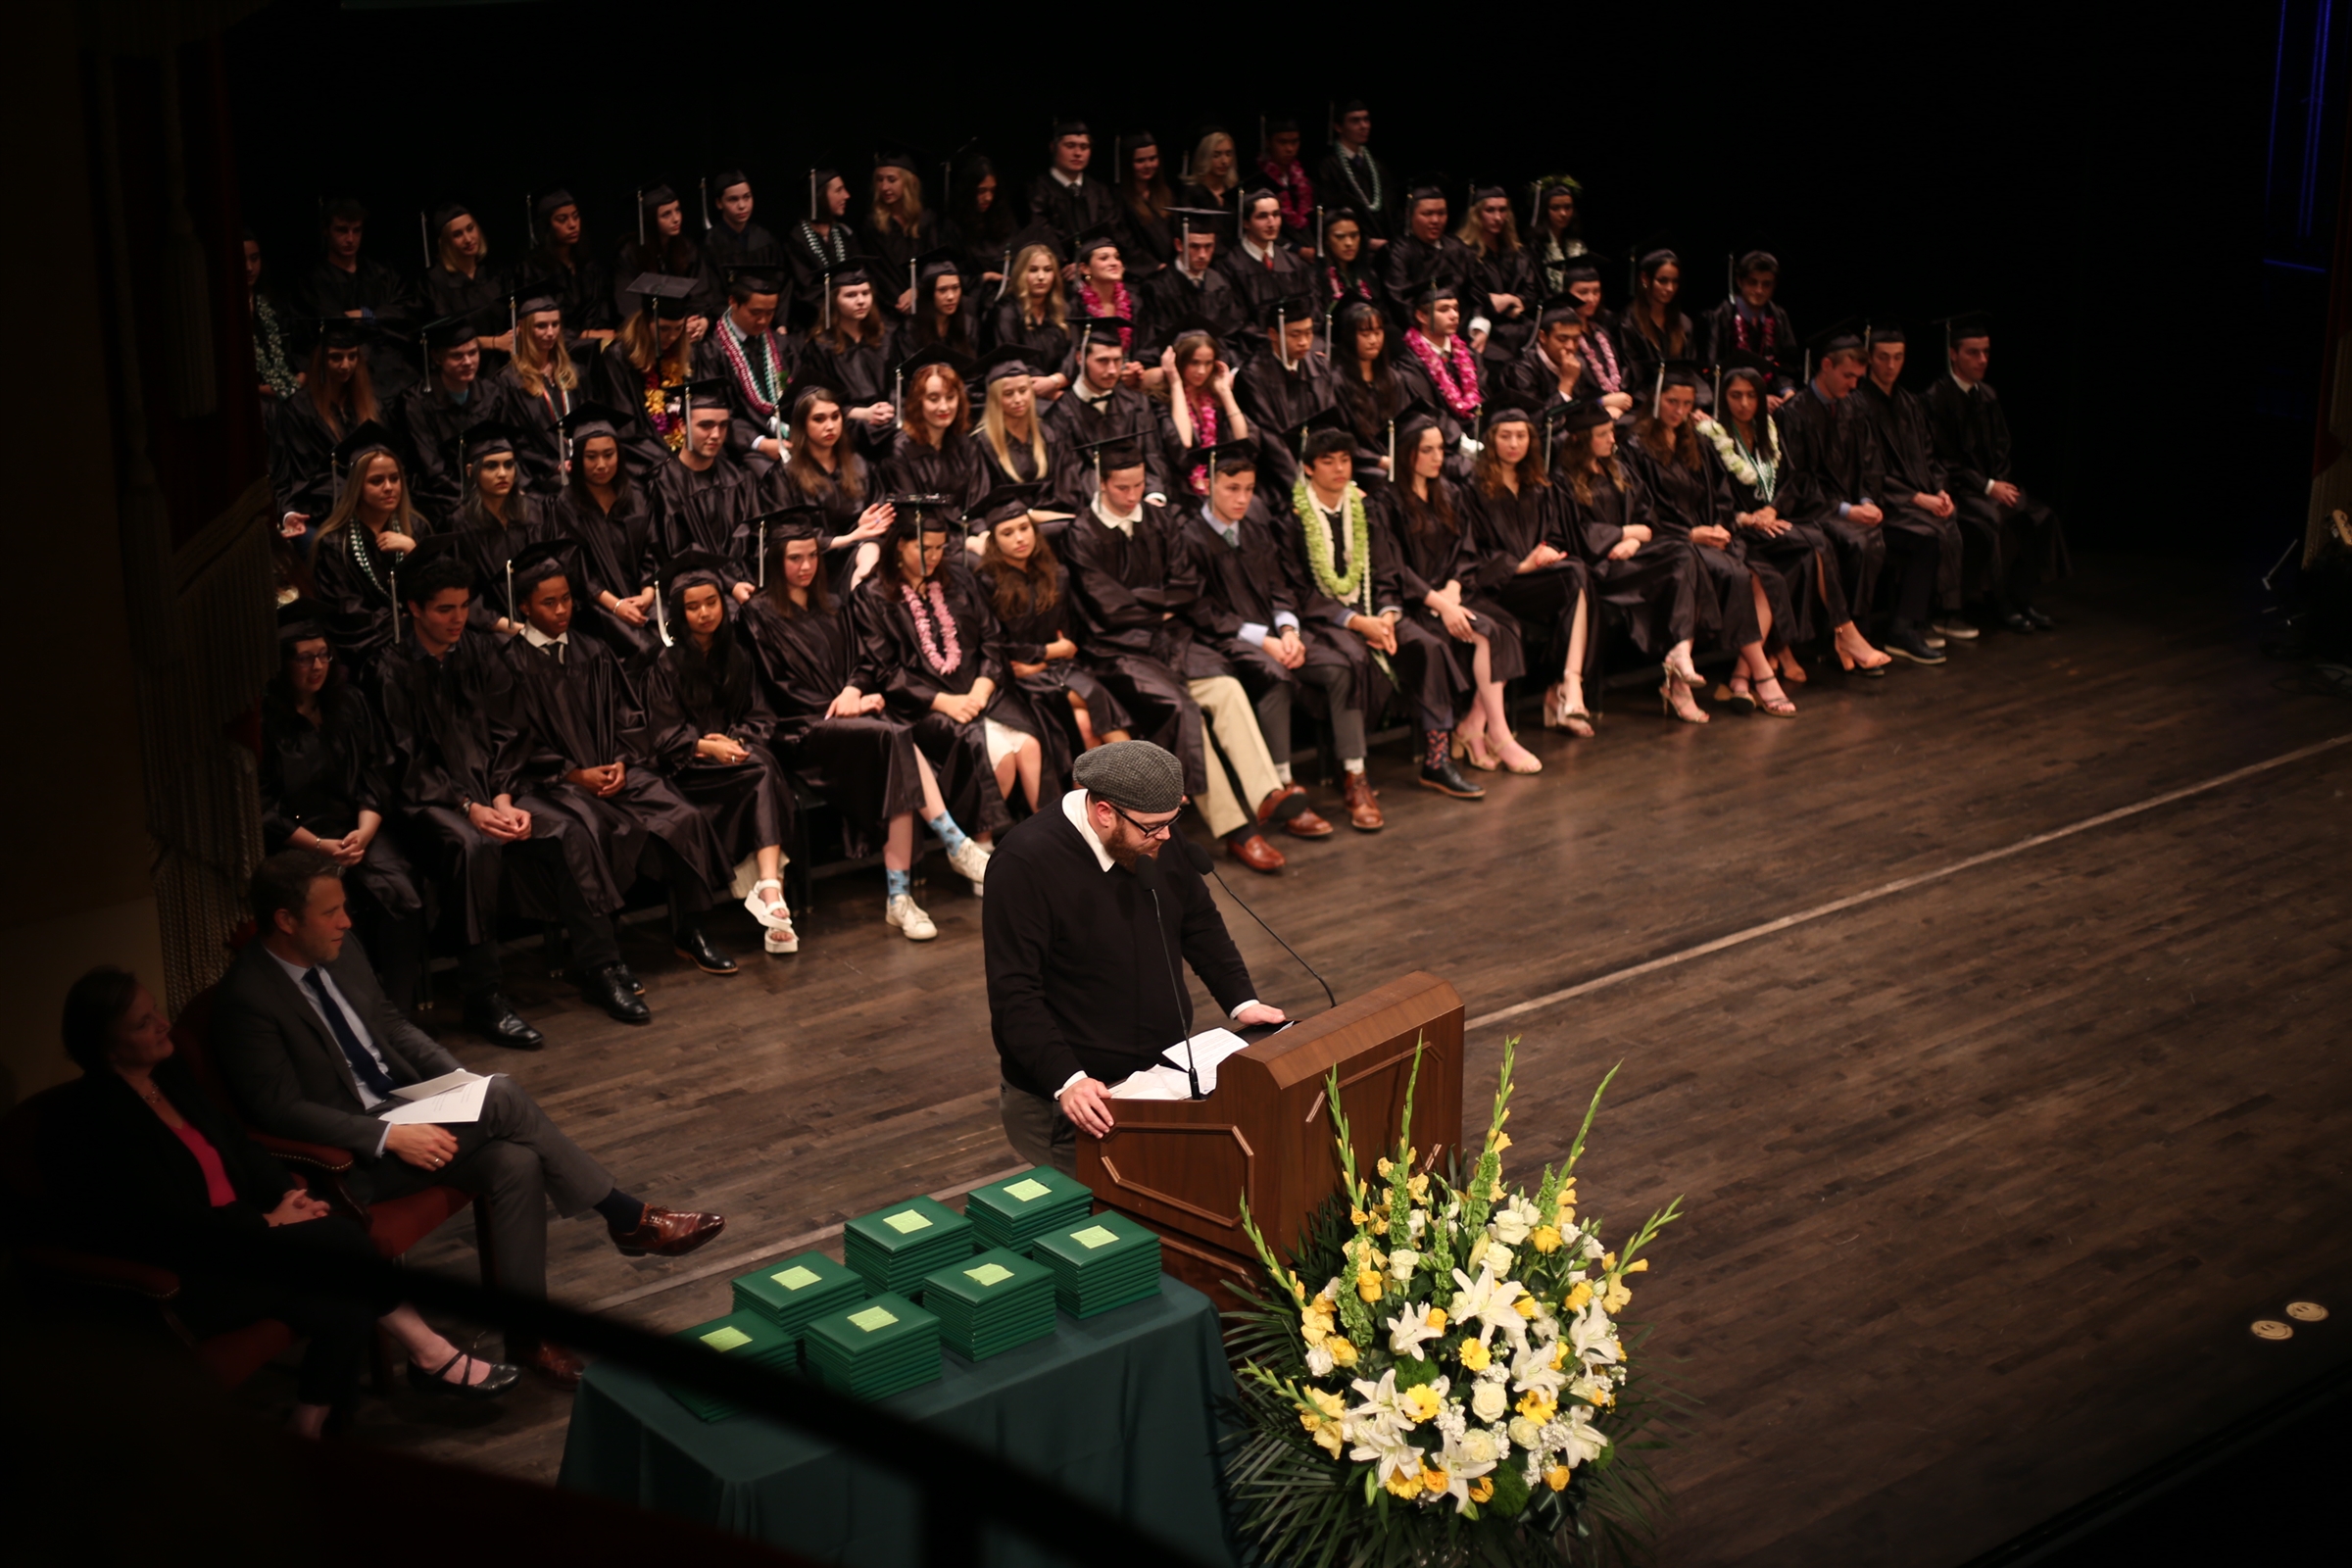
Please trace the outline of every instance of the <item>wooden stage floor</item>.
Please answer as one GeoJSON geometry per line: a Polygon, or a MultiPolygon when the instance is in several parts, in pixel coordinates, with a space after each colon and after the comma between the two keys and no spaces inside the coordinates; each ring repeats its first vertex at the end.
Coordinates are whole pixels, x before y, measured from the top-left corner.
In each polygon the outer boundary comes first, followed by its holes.
{"type": "MultiPolygon", "coordinates": [[[[1415,966],[1450,978],[1472,1012],[1467,1113],[1480,1118],[1505,1034],[1522,1036],[1513,1159],[1525,1171],[1559,1153],[1600,1073],[1625,1063],[1586,1162],[1582,1191],[1616,1232],[1678,1193],[1690,1216],[1659,1245],[1633,1310],[1655,1325],[1652,1361],[1698,1404],[1661,1469],[1680,1501],[1662,1555],[1670,1563],[1958,1564],[2343,1361],[2352,1304],[2352,1080],[2342,1056],[2352,987],[2345,792],[2351,773],[2352,708],[2278,690],[2240,607],[2146,561],[2091,561],[2053,602],[2062,632],[1956,648],[1949,665],[1862,684],[1817,673],[1792,723],[1721,716],[1704,730],[1668,723],[1622,692],[1593,742],[1530,736],[1548,770],[1462,805],[1414,789],[1399,748],[1374,761],[1391,828],[1298,848],[1284,878],[1228,877],[1347,996],[1415,966]],[[2247,1330],[2296,1297],[2329,1303],[2334,1318],[2272,1345],[2247,1330]]],[[[935,876],[928,902],[943,936],[918,948],[880,925],[878,871],[824,880],[796,958],[756,956],[729,981],[695,974],[647,927],[630,937],[658,1020],[640,1031],[608,1022],[560,985],[510,974],[551,1046],[532,1056],[455,1040],[468,1065],[512,1072],[635,1192],[730,1215],[710,1252],[672,1263],[621,1259],[592,1220],[557,1224],[550,1251],[555,1293],[667,1331],[725,1311],[726,1278],[780,1252],[838,1244],[839,1221],[911,1193],[956,1194],[1016,1164],[1000,1133],[979,959],[979,904],[935,876]]],[[[367,1439],[552,1480],[567,1402],[539,1387],[496,1412],[369,1405],[367,1439]]],[[[1267,1000],[1305,1010],[1321,994],[1243,914],[1227,916],[1267,1000]]],[[[470,1266],[463,1224],[430,1245],[427,1263],[470,1266]]]]}

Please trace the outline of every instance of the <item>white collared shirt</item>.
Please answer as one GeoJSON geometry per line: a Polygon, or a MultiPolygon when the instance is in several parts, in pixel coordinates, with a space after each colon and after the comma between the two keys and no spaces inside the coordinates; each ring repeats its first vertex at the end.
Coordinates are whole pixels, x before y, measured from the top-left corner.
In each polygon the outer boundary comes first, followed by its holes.
{"type": "MultiPolygon", "coordinates": [[[[317,993],[306,983],[308,974],[317,973],[329,1000],[337,1006],[351,1032],[390,1080],[394,1075],[364,1022],[324,966],[309,967],[290,962],[264,944],[264,952],[279,966],[333,1039],[335,1028],[321,1006],[317,993]]],[[[366,1110],[372,1112],[388,1102],[353,1072],[351,1076],[354,1088],[366,1110]]],[[[389,1131],[388,1124],[379,1138],[374,1153],[380,1158],[389,1131]]]]}
{"type": "Polygon", "coordinates": [[[528,645],[543,650],[553,647],[559,650],[559,662],[565,658],[568,641],[568,632],[552,638],[543,633],[532,623],[526,620],[522,627],[522,633],[528,645]]]}
{"type": "Polygon", "coordinates": [[[1083,174],[1074,176],[1066,173],[1056,166],[1050,168],[1049,172],[1056,183],[1066,188],[1078,188],[1083,182],[1083,174]]]}
{"type": "Polygon", "coordinates": [[[1106,511],[1102,497],[1099,492],[1091,505],[1096,517],[1105,525],[1119,532],[1126,537],[1133,538],[1136,526],[1142,515],[1141,503],[1127,514],[1113,514],[1106,511]]]}

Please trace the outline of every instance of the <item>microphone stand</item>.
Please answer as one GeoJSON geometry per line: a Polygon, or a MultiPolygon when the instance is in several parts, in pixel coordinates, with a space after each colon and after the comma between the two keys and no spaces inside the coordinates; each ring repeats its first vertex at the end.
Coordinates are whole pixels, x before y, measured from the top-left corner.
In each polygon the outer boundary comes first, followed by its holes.
{"type": "Polygon", "coordinates": [[[1214,876],[1229,898],[1249,915],[1325,990],[1328,1004],[1336,1008],[1336,996],[1326,980],[1238,896],[1225,880],[1205,851],[1187,840],[1182,847],[1188,860],[1197,871],[1205,871],[1214,876]]]}
{"type": "Polygon", "coordinates": [[[1134,865],[1138,877],[1151,895],[1154,908],[1155,943],[1160,953],[1180,1007],[1184,1030],[1185,1061],[1191,1101],[1204,1100],[1196,1066],[1192,1040],[1194,1016],[1189,995],[1167,951],[1164,918],[1158,894],[1159,869],[1154,857],[1144,855],[1136,858],[1134,865]]]}

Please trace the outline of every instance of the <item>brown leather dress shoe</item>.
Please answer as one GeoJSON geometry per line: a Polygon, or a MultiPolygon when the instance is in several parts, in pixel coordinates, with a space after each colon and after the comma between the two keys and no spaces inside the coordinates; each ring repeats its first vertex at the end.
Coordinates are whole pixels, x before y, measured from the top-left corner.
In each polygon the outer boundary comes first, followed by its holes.
{"type": "Polygon", "coordinates": [[[584,1374],[584,1364],[575,1353],[553,1342],[540,1342],[519,1358],[521,1363],[560,1388],[572,1389],[578,1386],[584,1374]]]}
{"type": "Polygon", "coordinates": [[[1229,846],[1229,853],[1246,866],[1262,874],[1278,874],[1286,867],[1287,859],[1261,835],[1253,834],[1229,846]]]}
{"type": "Polygon", "coordinates": [[[1283,824],[1286,832],[1296,837],[1303,839],[1319,839],[1331,836],[1337,831],[1331,823],[1310,809],[1304,809],[1283,824]]]}
{"type": "Polygon", "coordinates": [[[724,1229],[725,1217],[714,1213],[671,1210],[648,1203],[637,1226],[626,1231],[608,1226],[612,1242],[626,1255],[634,1256],[648,1254],[675,1256],[690,1252],[717,1236],[724,1229]]]}
{"type": "Polygon", "coordinates": [[[1261,824],[1287,823],[1305,811],[1307,804],[1306,793],[1303,787],[1294,782],[1279,787],[1258,804],[1255,819],[1261,824]]]}
{"type": "Polygon", "coordinates": [[[1364,771],[1343,774],[1344,799],[1351,827],[1363,832],[1376,832],[1385,828],[1385,817],[1377,803],[1377,797],[1364,771]]]}

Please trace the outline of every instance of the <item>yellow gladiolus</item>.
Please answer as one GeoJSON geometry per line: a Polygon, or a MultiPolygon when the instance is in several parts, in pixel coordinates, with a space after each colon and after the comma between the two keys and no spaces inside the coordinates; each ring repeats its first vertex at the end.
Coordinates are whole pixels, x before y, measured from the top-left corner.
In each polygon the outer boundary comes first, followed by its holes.
{"type": "Polygon", "coordinates": [[[1388,1210],[1375,1210],[1370,1219],[1370,1230],[1377,1235],[1386,1235],[1391,1227],[1388,1210]]]}
{"type": "Polygon", "coordinates": [[[1627,1273],[1643,1272],[1649,1268],[1649,1259],[1643,1258],[1628,1264],[1623,1272],[1627,1273]]]}
{"type": "Polygon", "coordinates": [[[1619,1311],[1630,1302],[1631,1291],[1619,1281],[1612,1280],[1608,1285],[1602,1299],[1603,1310],[1613,1314],[1619,1311]]]}
{"type": "Polygon", "coordinates": [[[1617,1267],[1615,1251],[1604,1251],[1601,1260],[1604,1270],[1614,1271],[1617,1267]]]}
{"type": "Polygon", "coordinates": [[[1408,1194],[1414,1202],[1423,1203],[1427,1202],[1430,1177],[1426,1172],[1412,1177],[1407,1185],[1408,1194]]]}
{"type": "Polygon", "coordinates": [[[1563,1491],[1569,1483],[1571,1476],[1569,1467],[1562,1465],[1554,1465],[1544,1471],[1544,1478],[1549,1489],[1555,1492],[1563,1491]]]}
{"type": "Polygon", "coordinates": [[[1376,1160],[1376,1170],[1379,1176],[1385,1179],[1391,1175],[1393,1168],[1392,1161],[1384,1156],[1376,1160]]]}
{"type": "MultiPolygon", "coordinates": [[[[1495,1151],[1499,1152],[1507,1150],[1512,1146],[1512,1142],[1507,1133],[1496,1132],[1494,1145],[1495,1151]]],[[[1507,1121],[1507,1111],[1504,1117],[1507,1121]]]]}
{"type": "Polygon", "coordinates": [[[1562,1247],[1563,1241],[1560,1231],[1552,1226],[1545,1225],[1537,1227],[1530,1235],[1530,1242],[1539,1253],[1548,1254],[1557,1250],[1562,1247]]]}
{"type": "Polygon", "coordinates": [[[1358,1352],[1350,1341],[1345,1337],[1333,1336],[1325,1341],[1323,1348],[1332,1357],[1337,1367],[1349,1367],[1356,1364],[1358,1352]]]}
{"type": "Polygon", "coordinates": [[[1458,1359],[1464,1368],[1474,1373],[1484,1370],[1491,1363],[1491,1354],[1487,1347],[1475,1338],[1463,1341],[1457,1351],[1458,1359]]]}
{"type": "Polygon", "coordinates": [[[1369,1215],[1360,1209],[1350,1209],[1350,1224],[1360,1227],[1368,1223],[1369,1215]]]}
{"type": "Polygon", "coordinates": [[[1572,1313],[1580,1310],[1591,1301],[1593,1293],[1590,1282],[1580,1280],[1568,1294],[1563,1302],[1564,1310],[1572,1313]]]}
{"type": "Polygon", "coordinates": [[[1469,1486],[1469,1498],[1473,1503],[1483,1504],[1491,1500],[1494,1494],[1494,1483],[1490,1477],[1480,1477],[1469,1486]]]}

